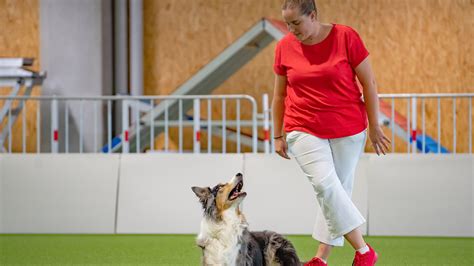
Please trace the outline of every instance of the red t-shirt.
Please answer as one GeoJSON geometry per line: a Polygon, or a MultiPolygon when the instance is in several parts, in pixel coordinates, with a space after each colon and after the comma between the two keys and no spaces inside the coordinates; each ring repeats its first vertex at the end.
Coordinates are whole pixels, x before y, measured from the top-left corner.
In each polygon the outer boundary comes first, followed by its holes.
{"type": "Polygon", "coordinates": [[[336,138],[349,136],[362,132],[367,126],[367,115],[361,92],[356,80],[355,69],[369,54],[357,32],[348,26],[334,24],[328,36],[322,42],[312,45],[302,44],[293,34],[289,34],[279,41],[276,47],[274,69],[275,73],[287,77],[287,95],[285,101],[284,127],[285,133],[296,130],[309,133],[321,138],[336,138]]]}

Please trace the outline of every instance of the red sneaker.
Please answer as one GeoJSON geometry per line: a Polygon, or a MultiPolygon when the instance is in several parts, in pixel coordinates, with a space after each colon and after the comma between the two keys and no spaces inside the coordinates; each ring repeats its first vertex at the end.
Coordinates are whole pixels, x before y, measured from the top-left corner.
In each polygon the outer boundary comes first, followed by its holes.
{"type": "Polygon", "coordinates": [[[369,251],[363,254],[361,254],[357,251],[356,251],[352,266],[373,266],[377,262],[378,256],[378,255],[372,248],[369,244],[367,244],[369,251]]]}
{"type": "Polygon", "coordinates": [[[323,262],[320,258],[316,257],[313,258],[309,261],[305,263],[304,262],[304,266],[327,266],[327,264],[323,262]]]}

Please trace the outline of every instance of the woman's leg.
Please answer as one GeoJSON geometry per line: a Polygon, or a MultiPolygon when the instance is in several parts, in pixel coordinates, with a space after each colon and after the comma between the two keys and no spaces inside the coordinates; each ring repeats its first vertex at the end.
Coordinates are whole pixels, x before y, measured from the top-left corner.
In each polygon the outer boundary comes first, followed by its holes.
{"type": "MultiPolygon", "coordinates": [[[[290,151],[313,186],[320,209],[320,215],[317,216],[317,221],[323,221],[321,228],[316,225],[313,237],[323,243],[332,244],[333,239],[341,237],[351,231],[363,224],[365,220],[357,209],[344,189],[336,173],[331,149],[328,140],[319,138],[309,134],[295,131],[287,135],[288,146],[290,151]]],[[[342,245],[342,243],[335,244],[342,245]]]]}
{"type": "MultiPolygon", "coordinates": [[[[355,170],[360,156],[365,145],[366,136],[366,132],[365,131],[352,136],[334,139],[330,139],[329,142],[337,175],[344,189],[350,198],[351,197],[353,188],[355,170]]],[[[326,260],[329,256],[333,246],[342,246],[344,242],[344,238],[342,236],[332,240],[330,243],[323,243],[321,242],[318,248],[316,256],[326,260]]],[[[364,246],[364,242],[362,238],[362,235],[359,229],[355,229],[346,235],[348,240],[354,248],[358,249],[364,246]]],[[[315,228],[326,228],[324,219],[317,219],[315,226],[315,228]]],[[[322,217],[320,208],[317,217],[322,217]]]]}
{"type": "MultiPolygon", "coordinates": [[[[334,162],[336,167],[336,171],[340,179],[342,185],[350,197],[352,194],[352,189],[354,181],[354,177],[355,171],[359,157],[363,150],[367,133],[363,132],[346,138],[334,139],[330,140],[330,144],[333,154],[334,162]]],[[[370,246],[365,243],[361,230],[358,227],[345,235],[344,236],[355,250],[356,250],[353,265],[357,266],[364,265],[373,265],[376,263],[378,255],[370,246]]]]}
{"type": "Polygon", "coordinates": [[[315,258],[316,257],[323,259],[326,263],[328,259],[330,254],[333,247],[334,246],[330,245],[320,242],[317,249],[315,258]]]}
{"type": "MultiPolygon", "coordinates": [[[[342,185],[349,197],[352,196],[354,182],[355,172],[361,153],[362,155],[366,140],[366,131],[347,137],[331,139],[329,141],[337,174],[342,185]]],[[[357,228],[345,235],[345,236],[348,241],[355,249],[359,249],[365,245],[360,229],[357,228]]],[[[339,241],[343,241],[342,236],[339,241]]]]}
{"type": "Polygon", "coordinates": [[[362,233],[359,228],[357,228],[355,229],[344,236],[355,250],[359,250],[360,249],[366,245],[365,241],[363,238],[362,233]]]}

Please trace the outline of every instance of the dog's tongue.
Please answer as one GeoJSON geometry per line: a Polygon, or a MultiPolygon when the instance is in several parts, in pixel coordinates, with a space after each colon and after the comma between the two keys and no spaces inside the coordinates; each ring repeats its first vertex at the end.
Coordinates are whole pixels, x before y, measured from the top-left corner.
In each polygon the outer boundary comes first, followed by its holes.
{"type": "Polygon", "coordinates": [[[233,193],[231,197],[233,199],[237,198],[241,193],[236,191],[236,192],[233,193]]]}

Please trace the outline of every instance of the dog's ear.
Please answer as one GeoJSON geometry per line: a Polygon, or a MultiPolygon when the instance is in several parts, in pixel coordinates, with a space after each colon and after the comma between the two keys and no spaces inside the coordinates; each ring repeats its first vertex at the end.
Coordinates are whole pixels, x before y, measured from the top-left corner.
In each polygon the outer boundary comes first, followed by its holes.
{"type": "Polygon", "coordinates": [[[211,191],[210,187],[203,187],[205,188],[199,187],[193,187],[191,188],[198,198],[202,201],[206,200],[211,195],[211,191]]]}

